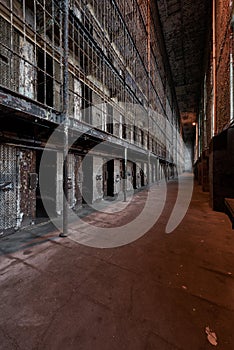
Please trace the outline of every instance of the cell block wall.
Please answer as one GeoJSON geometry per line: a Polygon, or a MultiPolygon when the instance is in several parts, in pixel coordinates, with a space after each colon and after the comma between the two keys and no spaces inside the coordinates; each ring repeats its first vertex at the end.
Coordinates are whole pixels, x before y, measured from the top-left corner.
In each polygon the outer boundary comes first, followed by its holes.
{"type": "Polygon", "coordinates": [[[17,220],[20,212],[19,205],[19,200],[20,196],[19,191],[19,174],[18,176],[19,168],[19,162],[17,154],[17,150],[15,147],[11,147],[4,145],[0,145],[0,232],[8,229],[12,227],[17,227],[17,220]]]}
{"type": "MultiPolygon", "coordinates": [[[[160,24],[156,19],[153,1],[124,0],[102,0],[102,6],[98,0],[71,0],[69,4],[69,19],[68,38],[69,56],[68,60],[69,78],[69,118],[88,124],[146,149],[172,162],[171,149],[180,147],[172,141],[177,139],[166,133],[163,120],[173,126],[175,135],[178,123],[177,104],[173,96],[166,67],[159,28],[160,24]]],[[[64,67],[63,63],[64,43],[63,27],[64,23],[63,2],[56,0],[2,0],[0,6],[0,69],[5,73],[0,75],[0,84],[26,98],[62,113],[63,99],[63,81],[64,67]]]]}
{"type": "Polygon", "coordinates": [[[2,0],[0,10],[1,17],[0,24],[0,69],[6,73],[0,77],[0,84],[14,91],[27,97],[49,106],[60,110],[61,104],[60,98],[61,86],[62,54],[62,35],[63,19],[61,6],[59,1],[34,1],[25,0],[21,1],[17,0],[12,1],[2,0]]]}
{"type": "Polygon", "coordinates": [[[24,225],[30,223],[35,220],[36,206],[36,198],[37,176],[35,172],[35,156],[34,152],[30,150],[26,150],[3,144],[0,147],[0,232],[13,228],[18,229],[22,223],[24,225]]]}
{"type": "Polygon", "coordinates": [[[36,212],[36,193],[37,183],[36,164],[36,160],[35,151],[29,150],[21,150],[19,160],[20,187],[20,210],[22,217],[22,221],[26,224],[34,221],[36,212]]]}

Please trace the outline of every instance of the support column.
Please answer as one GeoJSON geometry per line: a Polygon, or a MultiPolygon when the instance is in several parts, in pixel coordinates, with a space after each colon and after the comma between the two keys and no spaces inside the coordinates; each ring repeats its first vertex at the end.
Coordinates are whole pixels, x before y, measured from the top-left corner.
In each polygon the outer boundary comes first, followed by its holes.
{"type": "Polygon", "coordinates": [[[123,179],[123,188],[124,200],[122,201],[126,202],[126,198],[127,186],[127,149],[125,146],[124,151],[124,157],[123,176],[124,174],[123,179]]]}
{"type": "Polygon", "coordinates": [[[68,160],[67,158],[69,149],[68,148],[68,117],[69,99],[69,95],[68,91],[69,87],[68,74],[68,57],[69,53],[68,40],[68,28],[69,6],[69,0],[64,0],[64,46],[63,69],[63,105],[64,127],[64,138],[63,143],[64,141],[63,150],[63,192],[64,190],[63,197],[63,232],[60,233],[60,237],[67,237],[68,231],[68,203],[67,199],[68,193],[68,160]]]}
{"type": "Polygon", "coordinates": [[[148,151],[148,158],[147,171],[148,175],[147,173],[148,179],[148,186],[150,186],[150,181],[151,183],[150,178],[150,151],[148,151]]]}

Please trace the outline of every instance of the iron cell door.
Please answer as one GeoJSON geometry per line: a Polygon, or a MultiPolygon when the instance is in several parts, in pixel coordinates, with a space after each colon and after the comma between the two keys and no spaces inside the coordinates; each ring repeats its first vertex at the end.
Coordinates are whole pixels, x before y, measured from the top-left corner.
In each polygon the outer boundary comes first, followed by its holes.
{"type": "Polygon", "coordinates": [[[17,227],[17,221],[18,215],[20,220],[19,205],[19,183],[18,185],[19,177],[19,172],[18,159],[17,148],[5,145],[0,145],[0,232],[17,227]]]}
{"type": "Polygon", "coordinates": [[[141,187],[144,187],[145,183],[145,179],[144,168],[144,163],[142,163],[141,166],[140,173],[141,183],[141,187]]]}
{"type": "Polygon", "coordinates": [[[56,216],[56,185],[57,157],[56,152],[44,150],[43,154],[40,152],[37,153],[37,171],[39,175],[39,185],[37,189],[36,216],[39,217],[56,216]]]}
{"type": "Polygon", "coordinates": [[[103,182],[104,196],[109,196],[113,197],[114,195],[114,160],[110,160],[103,165],[103,182]]]}
{"type": "Polygon", "coordinates": [[[137,168],[136,163],[133,163],[133,189],[136,189],[137,187],[137,177],[136,179],[137,173],[137,168]]]}

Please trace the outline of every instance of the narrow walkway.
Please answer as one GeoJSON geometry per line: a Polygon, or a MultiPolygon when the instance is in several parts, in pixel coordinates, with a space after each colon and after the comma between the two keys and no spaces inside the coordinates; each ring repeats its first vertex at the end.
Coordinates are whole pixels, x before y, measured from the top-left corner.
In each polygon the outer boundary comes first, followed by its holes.
{"type": "MultiPolygon", "coordinates": [[[[48,225],[38,226],[1,239],[0,244],[1,303],[0,308],[0,349],[77,350],[205,350],[213,347],[206,338],[205,327],[209,326],[218,336],[218,349],[233,350],[234,300],[234,233],[226,214],[213,212],[208,206],[208,194],[202,193],[200,187],[196,185],[189,209],[182,223],[170,234],[165,234],[165,228],[177,194],[177,184],[171,181],[168,185],[167,203],[158,221],[145,235],[131,243],[116,248],[102,249],[82,245],[70,238],[59,238],[57,231],[48,231],[48,225]]],[[[102,226],[104,222],[108,227],[119,226],[141,212],[147,191],[136,194],[131,204],[120,214],[107,217],[110,213],[91,214],[84,219],[95,226],[102,226]]],[[[156,186],[149,191],[158,191],[156,186]]]]}

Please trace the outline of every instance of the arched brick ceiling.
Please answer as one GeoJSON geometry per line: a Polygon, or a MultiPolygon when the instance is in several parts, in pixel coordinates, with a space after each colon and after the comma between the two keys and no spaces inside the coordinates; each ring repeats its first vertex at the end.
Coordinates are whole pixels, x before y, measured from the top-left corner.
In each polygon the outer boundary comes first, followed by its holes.
{"type": "Polygon", "coordinates": [[[207,39],[207,31],[211,22],[211,0],[157,0],[158,7],[163,31],[174,83],[179,107],[181,115],[181,122],[186,124],[186,128],[183,128],[185,138],[188,139],[193,136],[192,122],[196,120],[196,113],[198,108],[203,72],[204,52],[207,39]]]}

